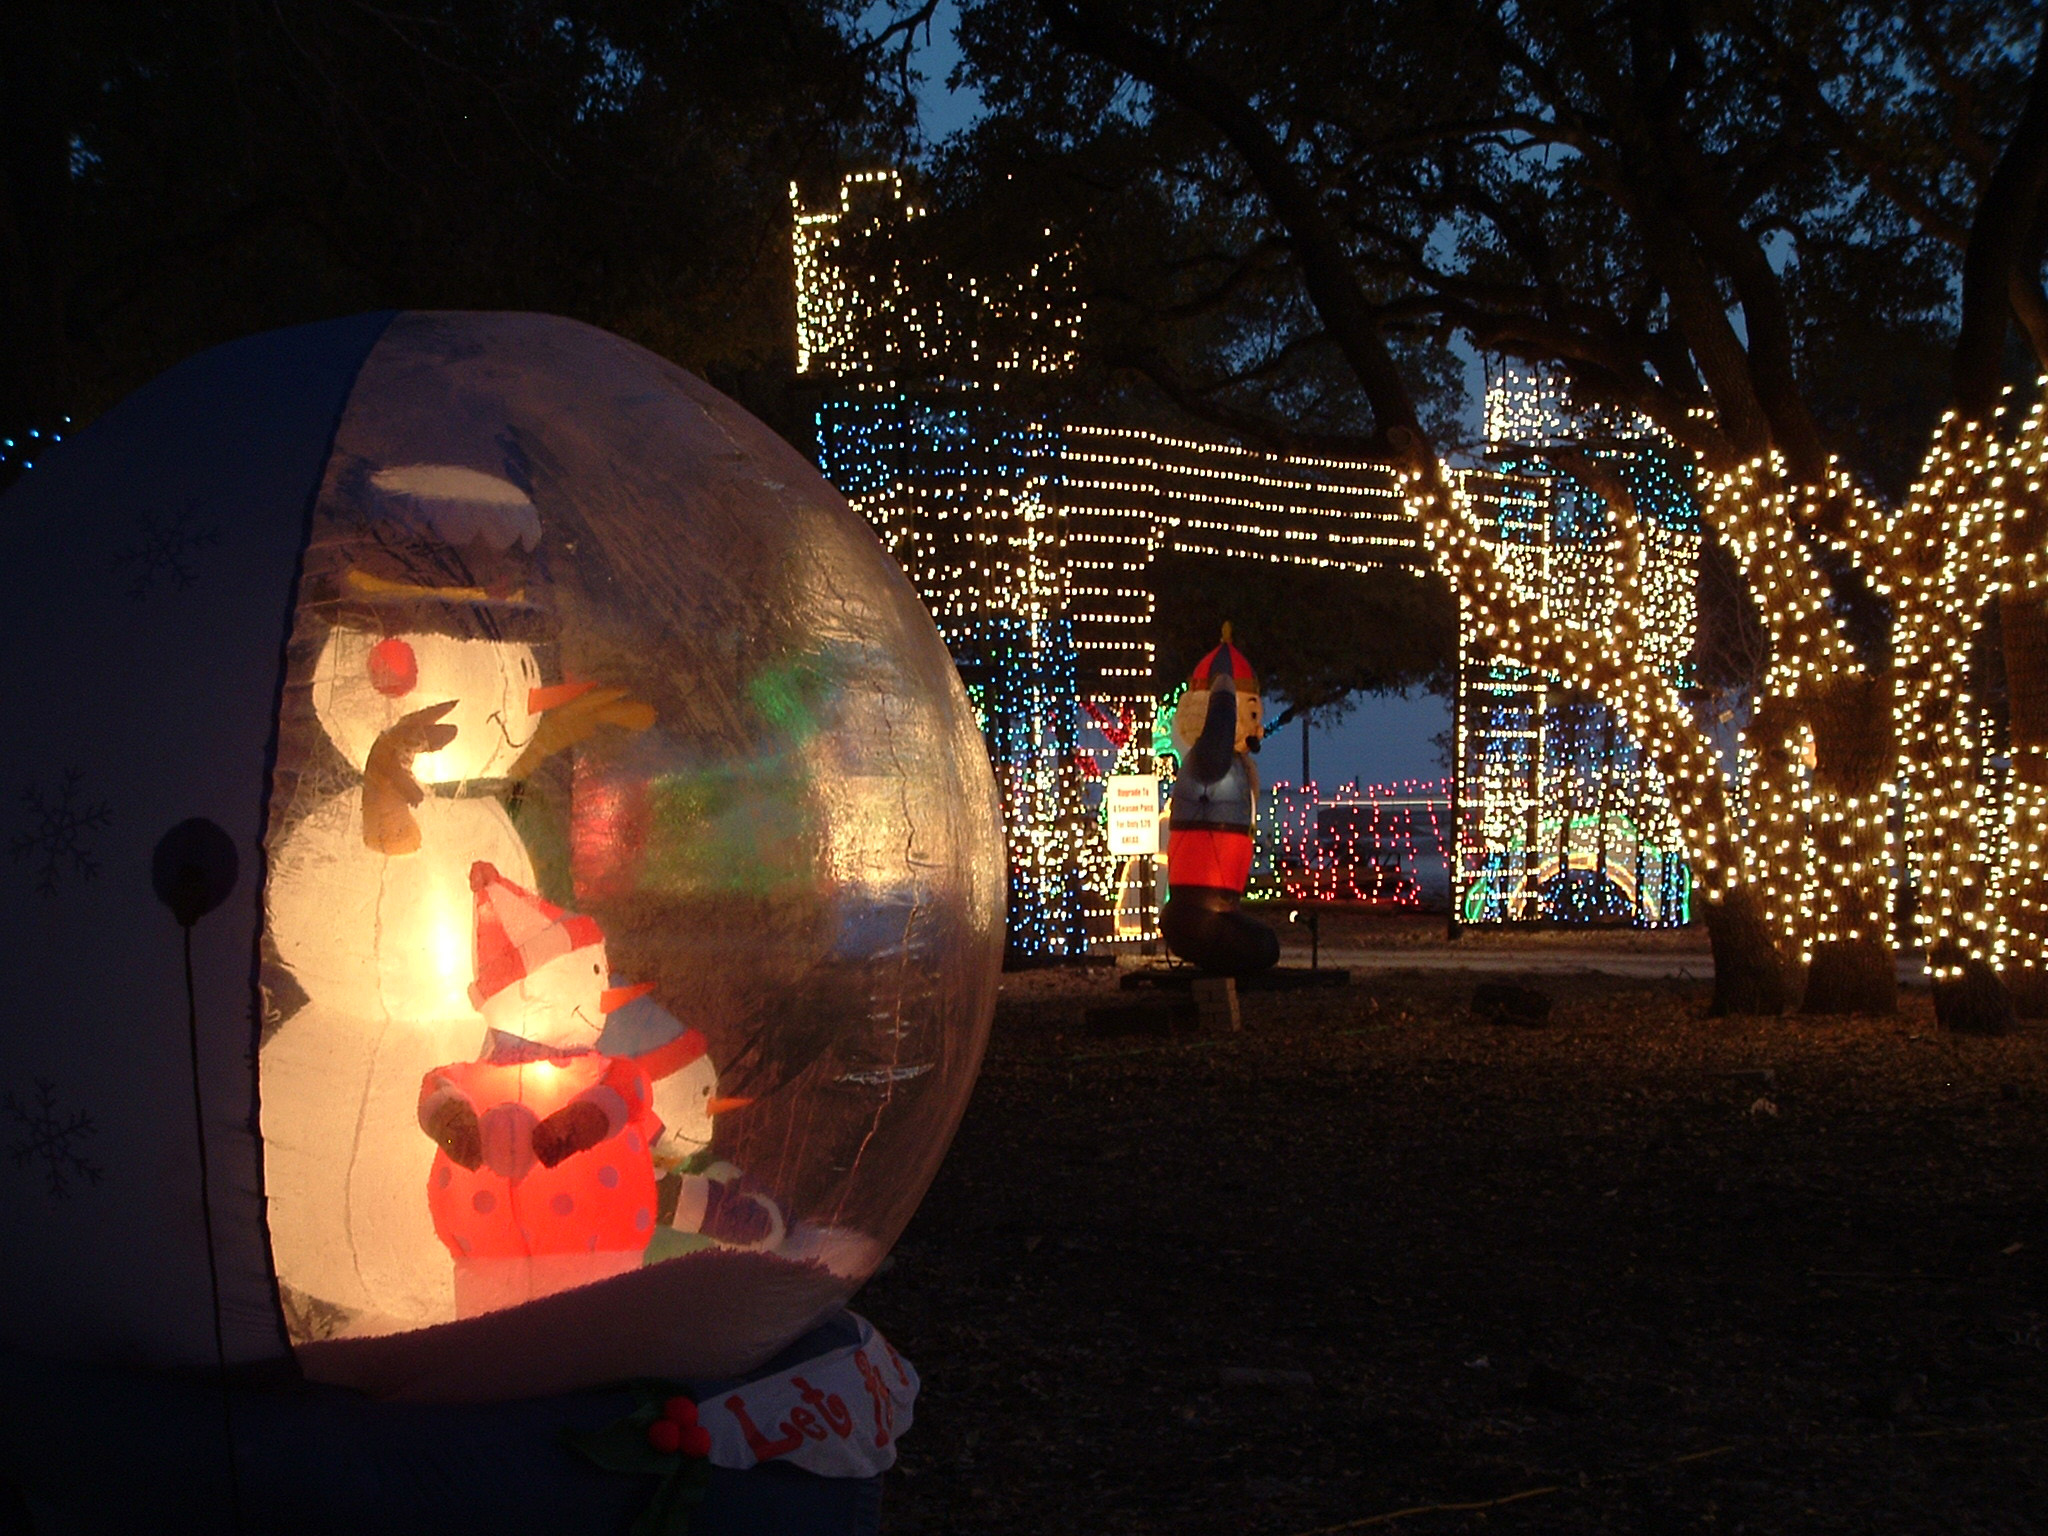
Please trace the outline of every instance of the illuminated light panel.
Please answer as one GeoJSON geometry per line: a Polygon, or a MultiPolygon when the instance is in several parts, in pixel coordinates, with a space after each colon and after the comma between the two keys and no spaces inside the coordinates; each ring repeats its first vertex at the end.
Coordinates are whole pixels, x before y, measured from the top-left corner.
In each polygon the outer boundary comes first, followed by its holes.
{"type": "MultiPolygon", "coordinates": [[[[1172,760],[1156,755],[1153,564],[1161,552],[1360,573],[1393,568],[1421,578],[1431,569],[1415,486],[1383,462],[1283,454],[1129,428],[1030,420],[1001,393],[1006,373],[1057,374],[1073,364],[1081,319],[1064,256],[1038,261],[1009,289],[909,272],[886,242],[921,214],[892,170],[847,177],[831,205],[808,211],[793,192],[799,370],[834,386],[817,415],[822,469],[874,526],[922,594],[953,654],[990,744],[1010,828],[1013,945],[1029,953],[1072,954],[1115,924],[1133,872],[1108,857],[1098,825],[1102,777],[1154,767],[1168,783],[1172,760]]],[[[1561,503],[1546,474],[1461,472],[1449,482],[1453,503],[1490,530],[1485,560],[1499,558],[1540,609],[1579,617],[1589,658],[1606,642],[1623,561],[1653,598],[1640,634],[1642,689],[1679,687],[1695,621],[1682,573],[1697,561],[1697,527],[1682,520],[1602,534],[1583,516],[1559,539],[1537,528],[1561,503]]],[[[1683,907],[1681,842],[1662,787],[1669,766],[1633,746],[1616,754],[1614,804],[1594,831],[1565,789],[1575,779],[1554,765],[1517,792],[1508,760],[1460,768],[1477,787],[1474,849],[1507,848],[1518,825],[1562,827],[1560,850],[1532,855],[1531,870],[1558,865],[1567,876],[1611,845],[1618,888],[1666,922],[1683,907]],[[1644,850],[1665,862],[1649,875],[1638,867],[1644,850]]],[[[1479,600],[1461,596],[1461,630],[1473,655],[1491,647],[1479,600]]],[[[1625,737],[1645,709],[1613,711],[1625,737]]]]}
{"type": "Polygon", "coordinates": [[[1466,921],[1625,919],[1646,926],[1682,925],[1691,915],[1690,842],[1668,787],[1673,768],[1699,761],[1700,741],[1682,701],[1697,622],[1695,589],[1701,537],[1697,510],[1670,440],[1638,416],[1573,410],[1551,376],[1508,366],[1490,377],[1485,413],[1492,468],[1449,472],[1439,496],[1411,496],[1441,568],[1459,593],[1461,684],[1452,737],[1461,791],[1452,870],[1456,909],[1466,921]],[[1605,463],[1628,490],[1635,514],[1617,518],[1597,493],[1557,468],[1545,451],[1566,446],[1605,463]]]}
{"type": "Polygon", "coordinates": [[[1410,780],[1361,787],[1353,781],[1325,798],[1316,786],[1277,781],[1260,798],[1255,825],[1254,863],[1248,894],[1255,898],[1306,901],[1356,901],[1386,907],[1415,908],[1421,904],[1423,866],[1446,859],[1450,800],[1448,780],[1410,780]]]}

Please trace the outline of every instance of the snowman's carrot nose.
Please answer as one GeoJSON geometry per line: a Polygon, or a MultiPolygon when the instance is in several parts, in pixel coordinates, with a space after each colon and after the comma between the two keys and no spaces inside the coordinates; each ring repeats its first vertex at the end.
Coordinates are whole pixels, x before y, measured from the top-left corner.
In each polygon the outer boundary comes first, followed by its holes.
{"type": "Polygon", "coordinates": [[[655,988],[655,983],[641,983],[603,989],[600,999],[601,1012],[608,1014],[616,1011],[631,1002],[652,992],[655,988]]]}
{"type": "Polygon", "coordinates": [[[528,713],[539,714],[567,703],[589,692],[598,685],[593,681],[567,682],[560,684],[534,688],[529,691],[528,713]]]}
{"type": "Polygon", "coordinates": [[[706,1112],[710,1115],[714,1116],[749,1106],[755,1100],[744,1097],[711,1097],[706,1104],[706,1112]]]}

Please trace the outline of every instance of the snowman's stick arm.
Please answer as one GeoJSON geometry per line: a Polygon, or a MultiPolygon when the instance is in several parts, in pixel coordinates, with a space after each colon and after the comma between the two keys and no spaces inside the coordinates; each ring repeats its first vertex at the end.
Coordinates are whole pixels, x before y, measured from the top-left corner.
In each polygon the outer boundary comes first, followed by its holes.
{"type": "Polygon", "coordinates": [[[413,759],[423,751],[438,751],[454,741],[458,728],[441,720],[456,704],[452,700],[408,714],[382,732],[370,750],[364,767],[362,827],[366,846],[390,857],[417,851],[422,839],[411,809],[421,803],[426,793],[413,774],[413,759]]]}

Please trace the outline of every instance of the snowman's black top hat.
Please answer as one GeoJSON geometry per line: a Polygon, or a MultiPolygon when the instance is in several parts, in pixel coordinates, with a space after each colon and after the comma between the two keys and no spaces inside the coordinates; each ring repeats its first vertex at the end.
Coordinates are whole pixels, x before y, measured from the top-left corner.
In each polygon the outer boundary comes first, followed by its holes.
{"type": "Polygon", "coordinates": [[[326,496],[307,555],[308,594],[335,624],[385,633],[430,633],[531,643],[553,639],[559,630],[547,605],[536,598],[546,588],[539,515],[526,491],[509,481],[458,465],[416,464],[382,468],[358,462],[337,475],[326,496]]]}

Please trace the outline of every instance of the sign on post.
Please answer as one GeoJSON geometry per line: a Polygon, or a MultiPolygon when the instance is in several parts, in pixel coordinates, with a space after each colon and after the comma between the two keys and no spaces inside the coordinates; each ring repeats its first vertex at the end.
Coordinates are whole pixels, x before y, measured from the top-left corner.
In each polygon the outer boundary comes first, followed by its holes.
{"type": "Polygon", "coordinates": [[[1158,849],[1158,777],[1153,774],[1137,775],[1111,775],[1106,778],[1107,829],[1111,853],[1122,856],[1154,855],[1158,849]]]}

